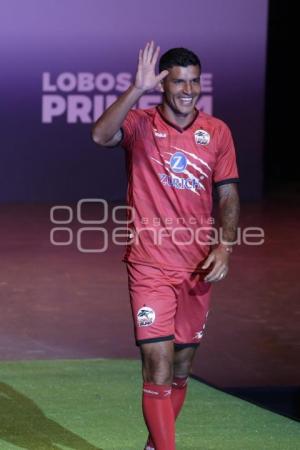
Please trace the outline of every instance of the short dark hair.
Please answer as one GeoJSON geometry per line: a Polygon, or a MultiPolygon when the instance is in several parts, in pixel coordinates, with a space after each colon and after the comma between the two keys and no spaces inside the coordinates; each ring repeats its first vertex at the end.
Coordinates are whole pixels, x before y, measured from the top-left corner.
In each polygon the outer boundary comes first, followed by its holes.
{"type": "Polygon", "coordinates": [[[197,55],[190,50],[181,47],[179,48],[173,48],[169,50],[161,56],[159,63],[159,71],[171,69],[174,66],[179,66],[186,67],[190,65],[198,65],[201,73],[201,64],[200,60],[197,55]]]}

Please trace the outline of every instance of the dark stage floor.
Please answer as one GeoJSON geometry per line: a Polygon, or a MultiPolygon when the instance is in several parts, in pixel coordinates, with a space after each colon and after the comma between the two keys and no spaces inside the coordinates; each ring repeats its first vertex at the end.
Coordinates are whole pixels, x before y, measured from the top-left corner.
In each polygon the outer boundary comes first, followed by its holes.
{"type": "MultiPolygon", "coordinates": [[[[106,253],[82,253],[77,249],[76,238],[78,223],[59,225],[52,224],[49,218],[50,205],[10,205],[1,205],[1,253],[0,288],[1,304],[0,327],[0,360],[68,358],[138,358],[138,352],[134,344],[126,283],[125,265],[121,261],[123,248],[110,245],[106,253]],[[54,226],[73,227],[75,242],[67,246],[55,246],[50,243],[50,231],[54,226]]],[[[288,411],[275,407],[282,412],[299,417],[300,352],[299,331],[300,307],[300,282],[299,278],[300,254],[298,227],[300,216],[300,207],[295,205],[294,201],[287,202],[284,197],[267,202],[243,205],[242,227],[262,227],[265,232],[265,244],[260,246],[239,246],[232,256],[230,276],[214,287],[213,306],[208,322],[206,335],[199,350],[194,368],[195,375],[211,384],[239,395],[251,394],[253,399],[267,397],[275,403],[280,398],[280,404],[290,404],[288,411]]],[[[99,232],[82,233],[82,246],[98,245],[99,232]]],[[[93,207],[87,214],[90,218],[99,216],[99,210],[93,207]]],[[[56,239],[68,239],[67,231],[55,235],[56,239]]],[[[99,226],[107,228],[110,242],[111,227],[111,223],[99,226]]],[[[70,205],[75,212],[77,205],[70,205]]]]}

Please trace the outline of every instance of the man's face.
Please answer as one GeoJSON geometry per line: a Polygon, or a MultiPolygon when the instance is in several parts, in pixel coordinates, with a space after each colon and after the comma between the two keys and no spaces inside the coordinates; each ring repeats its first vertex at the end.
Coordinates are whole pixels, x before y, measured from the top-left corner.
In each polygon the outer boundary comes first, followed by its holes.
{"type": "Polygon", "coordinates": [[[195,106],[200,94],[200,67],[196,65],[190,65],[186,67],[175,66],[170,69],[167,77],[163,80],[162,85],[164,96],[164,101],[176,114],[187,115],[191,114],[194,110],[195,106]]]}

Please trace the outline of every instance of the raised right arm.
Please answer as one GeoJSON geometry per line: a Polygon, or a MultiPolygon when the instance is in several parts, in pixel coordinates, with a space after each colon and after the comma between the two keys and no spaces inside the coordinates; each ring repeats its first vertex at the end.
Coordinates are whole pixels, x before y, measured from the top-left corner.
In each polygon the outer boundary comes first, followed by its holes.
{"type": "Polygon", "coordinates": [[[135,83],[112,104],[98,119],[95,123],[92,130],[92,137],[95,143],[105,147],[110,147],[118,145],[122,139],[121,127],[126,116],[129,111],[144,93],[153,88],[164,78],[168,75],[168,71],[162,71],[157,77],[155,74],[155,67],[159,53],[159,46],[154,51],[154,42],[147,43],[144,49],[139,51],[139,60],[135,83]]]}
{"type": "Polygon", "coordinates": [[[94,142],[100,145],[109,147],[118,145],[122,138],[121,126],[128,112],[144,93],[133,85],[129,87],[129,89],[120,96],[98,119],[95,123],[92,130],[92,137],[94,142]]]}

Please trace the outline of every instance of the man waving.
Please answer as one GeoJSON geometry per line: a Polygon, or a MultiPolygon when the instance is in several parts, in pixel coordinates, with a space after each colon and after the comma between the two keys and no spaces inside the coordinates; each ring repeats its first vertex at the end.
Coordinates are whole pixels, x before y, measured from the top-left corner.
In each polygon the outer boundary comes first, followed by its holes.
{"type": "Polygon", "coordinates": [[[133,212],[128,219],[128,243],[124,259],[127,265],[129,289],[137,343],[141,350],[143,373],[143,413],[149,432],[146,450],[175,450],[175,421],[184,403],[189,375],[196,350],[204,334],[205,324],[209,309],[211,284],[221,280],[227,275],[229,260],[236,233],[239,211],[239,202],[237,188],[238,177],[233,140],[229,129],[223,121],[197,110],[196,106],[201,91],[200,82],[201,66],[199,58],[190,50],[183,48],[170,49],[159,60],[159,76],[154,73],[159,54],[159,47],[155,48],[154,42],[150,42],[139,53],[138,67],[135,82],[96,122],[93,129],[93,138],[96,143],[105,147],[123,146],[126,151],[128,174],[127,202],[133,212]],[[144,110],[132,109],[142,95],[157,86],[161,89],[163,102],[156,107],[144,110]],[[212,228],[212,189],[214,184],[217,188],[222,229],[216,241],[212,228]]]}

